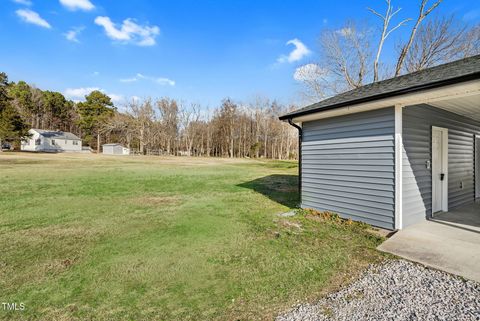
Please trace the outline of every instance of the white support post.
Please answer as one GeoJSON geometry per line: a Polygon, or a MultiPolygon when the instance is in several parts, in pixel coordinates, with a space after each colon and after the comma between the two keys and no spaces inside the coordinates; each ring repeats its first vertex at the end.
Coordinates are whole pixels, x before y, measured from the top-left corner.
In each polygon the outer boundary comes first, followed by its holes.
{"type": "Polygon", "coordinates": [[[403,161],[403,134],[402,136],[403,128],[403,119],[402,115],[403,105],[395,105],[395,229],[399,230],[403,228],[403,161]]]}

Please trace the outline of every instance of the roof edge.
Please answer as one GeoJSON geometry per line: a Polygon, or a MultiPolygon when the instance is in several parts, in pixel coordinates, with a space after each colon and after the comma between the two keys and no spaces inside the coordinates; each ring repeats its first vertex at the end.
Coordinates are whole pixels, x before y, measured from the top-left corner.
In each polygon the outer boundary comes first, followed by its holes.
{"type": "Polygon", "coordinates": [[[319,113],[330,110],[373,101],[416,92],[424,90],[433,89],[458,83],[480,79],[480,72],[475,72],[470,74],[464,75],[458,77],[446,79],[430,83],[414,86],[390,92],[370,96],[330,105],[317,109],[313,109],[302,111],[294,112],[278,117],[281,121],[316,113],[319,113]]]}

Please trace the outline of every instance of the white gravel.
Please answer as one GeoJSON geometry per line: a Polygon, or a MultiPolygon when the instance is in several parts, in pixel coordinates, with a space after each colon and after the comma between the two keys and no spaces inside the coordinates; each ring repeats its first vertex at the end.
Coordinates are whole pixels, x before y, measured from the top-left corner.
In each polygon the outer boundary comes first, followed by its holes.
{"type": "Polygon", "coordinates": [[[426,268],[420,265],[401,260],[390,260],[380,265],[371,266],[361,278],[342,290],[331,294],[314,304],[302,304],[297,306],[290,311],[277,317],[275,321],[320,320],[396,320],[480,320],[480,284],[472,281],[468,281],[444,272],[426,268]]]}

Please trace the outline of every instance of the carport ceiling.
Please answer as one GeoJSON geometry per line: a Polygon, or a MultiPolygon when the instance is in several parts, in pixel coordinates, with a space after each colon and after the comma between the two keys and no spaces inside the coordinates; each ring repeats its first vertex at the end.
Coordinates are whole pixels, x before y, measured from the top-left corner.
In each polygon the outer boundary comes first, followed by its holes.
{"type": "Polygon", "coordinates": [[[430,105],[473,119],[480,122],[480,94],[450,99],[432,102],[429,103],[430,105]]]}

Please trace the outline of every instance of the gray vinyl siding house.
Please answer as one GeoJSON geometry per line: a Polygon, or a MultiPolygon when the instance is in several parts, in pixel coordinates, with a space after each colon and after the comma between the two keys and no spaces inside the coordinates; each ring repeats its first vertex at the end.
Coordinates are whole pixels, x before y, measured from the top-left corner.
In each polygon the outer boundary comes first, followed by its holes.
{"type": "Polygon", "coordinates": [[[395,125],[393,108],[387,108],[367,112],[303,123],[302,158],[302,205],[309,208],[326,209],[333,209],[346,217],[359,221],[363,221],[376,226],[393,227],[394,219],[394,176],[395,172],[394,163],[394,139],[395,125]]]}
{"type": "Polygon", "coordinates": [[[280,117],[299,129],[300,137],[300,181],[301,207],[335,212],[343,217],[391,230],[400,229],[432,217],[436,213],[473,203],[479,194],[480,172],[479,174],[480,150],[474,146],[480,146],[480,55],[418,72],[368,85],[325,100],[280,117]]]}
{"type": "MultiPolygon", "coordinates": [[[[417,105],[406,108],[403,112],[403,143],[404,147],[403,160],[403,210],[404,224],[407,226],[430,217],[432,213],[432,186],[431,171],[426,168],[425,162],[431,158],[431,130],[432,126],[448,128],[448,200],[449,208],[456,208],[473,202],[475,197],[475,136],[480,134],[480,122],[428,105],[417,105]]],[[[477,100],[477,107],[480,115],[480,100],[477,100]]]]}

